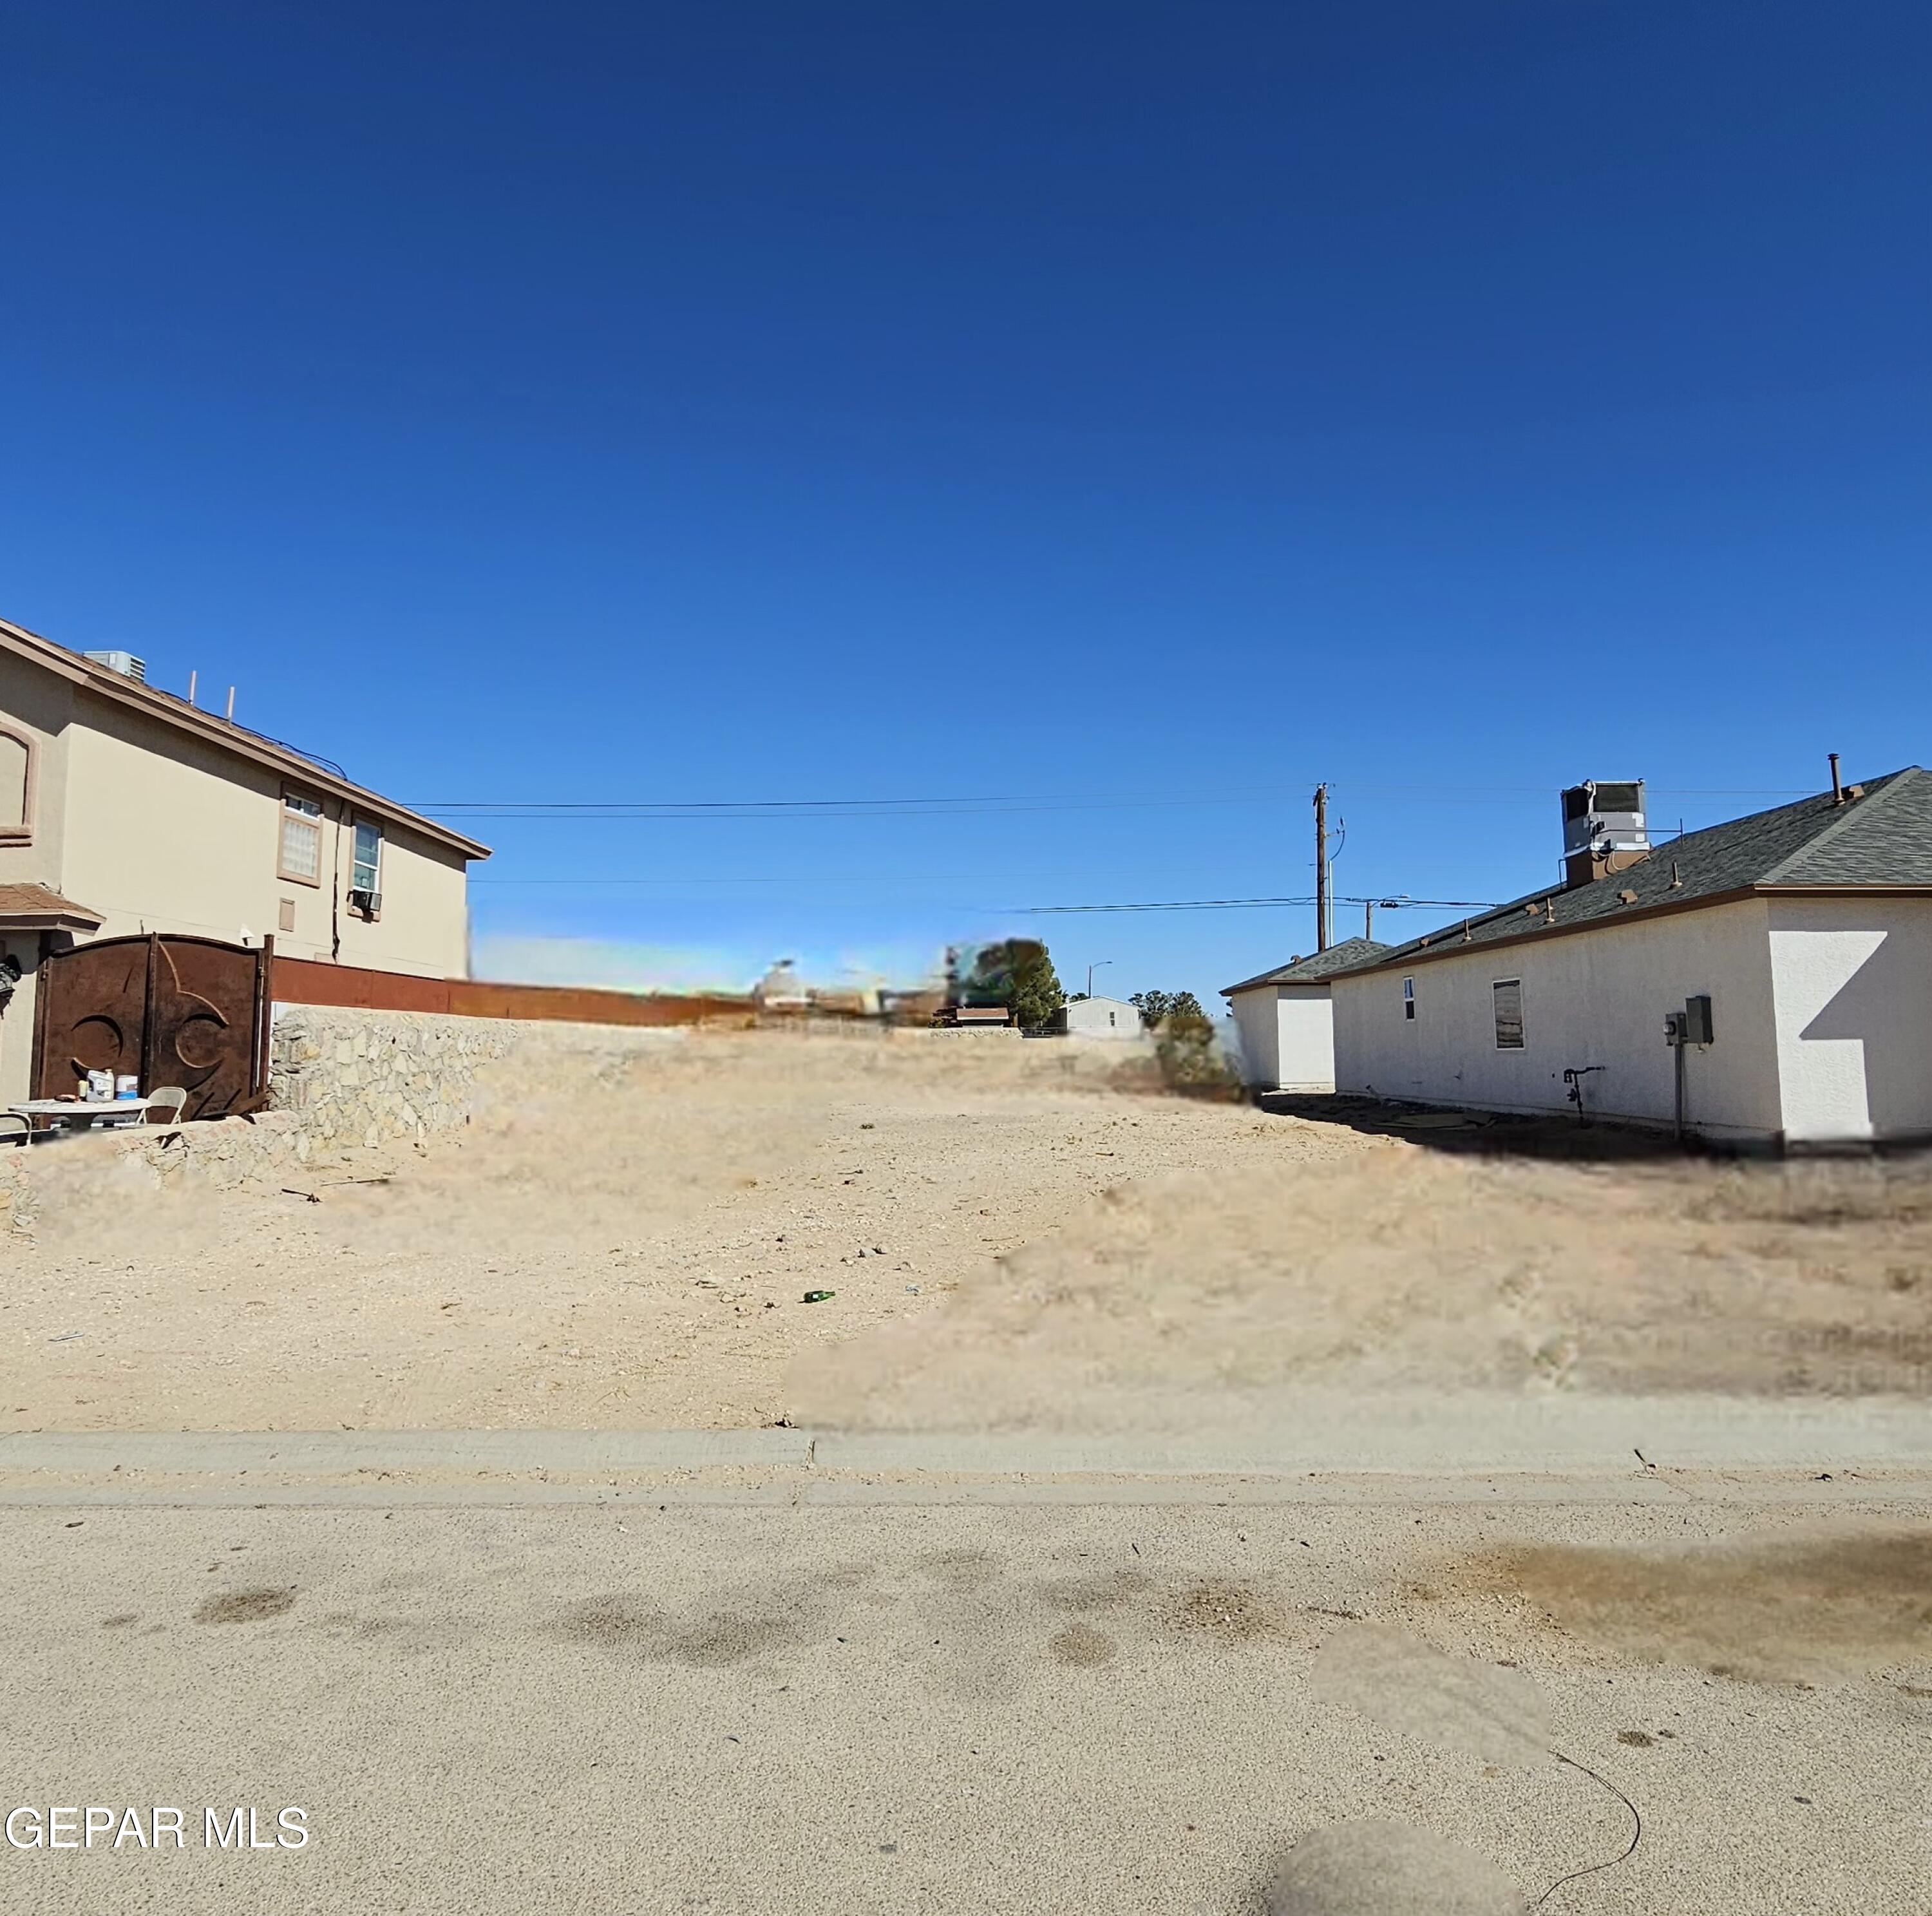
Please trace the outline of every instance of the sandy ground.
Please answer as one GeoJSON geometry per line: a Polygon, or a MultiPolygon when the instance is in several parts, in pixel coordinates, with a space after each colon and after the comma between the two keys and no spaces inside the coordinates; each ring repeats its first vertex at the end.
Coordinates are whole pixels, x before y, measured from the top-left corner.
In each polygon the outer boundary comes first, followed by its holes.
{"type": "Polygon", "coordinates": [[[284,1190],[168,1194],[103,1186],[76,1145],[31,1245],[9,1244],[0,1293],[0,1429],[722,1426],[806,1421],[865,1428],[1187,1426],[1207,1404],[1298,1385],[1468,1385],[1505,1390],[1924,1394],[1932,1369],[1932,1177],[1921,1162],[1801,1166],[1528,1162],[1365,1135],[1346,1126],[1122,1088],[1109,1054],[994,1039],[749,1035],[681,1039],[602,1066],[518,1061],[469,1131],[422,1150],[351,1156],[284,1190]]]}

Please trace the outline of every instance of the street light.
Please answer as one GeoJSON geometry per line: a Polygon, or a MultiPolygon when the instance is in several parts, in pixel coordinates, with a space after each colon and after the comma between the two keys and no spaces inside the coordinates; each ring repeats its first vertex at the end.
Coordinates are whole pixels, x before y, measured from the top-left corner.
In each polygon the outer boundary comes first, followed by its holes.
{"type": "Polygon", "coordinates": [[[1090,999],[1093,997],[1093,979],[1094,971],[1104,966],[1112,964],[1113,961],[1100,961],[1090,964],[1088,967],[1086,997],[1090,999]]]}

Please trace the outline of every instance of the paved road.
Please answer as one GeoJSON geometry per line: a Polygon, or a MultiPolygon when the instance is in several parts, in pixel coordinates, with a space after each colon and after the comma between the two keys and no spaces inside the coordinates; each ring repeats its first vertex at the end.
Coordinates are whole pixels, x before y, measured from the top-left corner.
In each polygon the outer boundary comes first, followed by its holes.
{"type": "Polygon", "coordinates": [[[1486,1856],[1533,1900],[1567,1873],[1618,1857],[1632,1833],[1631,1812],[1570,1758],[1624,1792],[1643,1817],[1634,1855],[1555,1890],[1547,1911],[1922,1916],[1932,1904],[1926,1482],[1784,1475],[1364,1483],[1149,1480],[1039,1486],[908,1476],[808,1504],[796,1466],[694,1475],[566,1486],[580,1501],[516,1503],[514,1486],[350,1485],[251,1507],[260,1479],[213,1470],[164,1507],[103,1477],[44,1477],[0,1513],[0,1594],[9,1628],[0,1792],[6,1806],[184,1807],[187,1849],[0,1849],[0,1905],[11,1912],[709,1912],[794,1916],[1064,1912],[1249,1916],[1273,1864],[1312,1830],[1370,1817],[1403,1819],[1486,1856]],[[304,1848],[205,1849],[206,1806],[254,1806],[264,1843],[284,1807],[307,1813],[304,1848]],[[1513,1741],[1511,1711],[1528,1698],[1547,1729],[1513,1741]]]}

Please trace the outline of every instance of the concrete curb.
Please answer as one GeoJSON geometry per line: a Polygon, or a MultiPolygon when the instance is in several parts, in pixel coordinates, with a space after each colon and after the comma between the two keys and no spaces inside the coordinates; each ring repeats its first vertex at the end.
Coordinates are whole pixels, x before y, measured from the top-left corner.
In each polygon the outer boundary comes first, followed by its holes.
{"type": "Polygon", "coordinates": [[[789,1512],[965,1508],[1148,1509],[1311,1507],[1439,1509],[1480,1504],[1488,1510],[1562,1508],[1786,1510],[1798,1513],[1932,1513],[1932,1473],[1814,1479],[1772,1474],[1659,1476],[1630,1476],[1292,1477],[922,1477],[874,1481],[777,1473],[738,1484],[677,1477],[622,1486],[554,1478],[439,1485],[394,1480],[345,1485],[319,1478],[281,1484],[250,1478],[178,1479],[172,1486],[112,1480],[110,1487],[49,1477],[25,1489],[0,1486],[0,1510],[523,1510],[571,1507],[640,1515],[675,1510],[739,1509],[789,1512]]]}
{"type": "Polygon", "coordinates": [[[558,1431],[256,1432],[34,1432],[0,1436],[0,1472],[35,1470],[90,1474],[116,1471],[206,1473],[249,1471],[284,1475],[436,1471],[560,1472],[804,1468],[812,1462],[812,1441],[806,1432],[789,1429],[561,1432],[558,1431]]]}
{"type": "Polygon", "coordinates": [[[1203,1474],[1624,1472],[1650,1465],[1661,1469],[1894,1468],[1932,1465],[1932,1409],[1910,1405],[1809,1405],[1706,1399],[1581,1399],[1406,1396],[1390,1399],[1302,1399],[1289,1414],[1229,1429],[1170,1435],[1079,1436],[1049,1433],[952,1434],[826,1432],[817,1435],[814,1460],[820,1472],[919,1471],[976,1474],[1203,1474]]]}
{"type": "Polygon", "coordinates": [[[1627,1475],[1640,1471],[1932,1470],[1932,1408],[1900,1403],[1803,1403],[1696,1398],[1616,1399],[1437,1396],[1339,1397],[1306,1394],[1235,1427],[1183,1434],[820,1432],[785,1429],[741,1430],[238,1432],[32,1432],[0,1436],[0,1473],[256,1473],[279,1478],[371,1472],[574,1473],[806,1471],[814,1479],[896,1475],[1026,1478],[1364,1476],[1382,1473],[1432,1477],[1504,1474],[1627,1475]]]}

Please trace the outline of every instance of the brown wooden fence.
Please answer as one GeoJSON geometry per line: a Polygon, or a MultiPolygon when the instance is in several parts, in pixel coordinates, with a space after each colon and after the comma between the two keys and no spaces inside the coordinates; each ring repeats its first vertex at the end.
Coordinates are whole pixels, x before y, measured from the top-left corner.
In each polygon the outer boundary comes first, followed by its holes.
{"type": "Polygon", "coordinates": [[[585,988],[558,987],[422,977],[274,955],[269,968],[268,996],[273,1002],[369,1009],[425,1012],[480,1018],[538,1020],[630,1026],[662,1026],[714,1022],[748,1025],[756,1021],[756,1009],[749,998],[721,994],[644,994],[585,988]]]}

